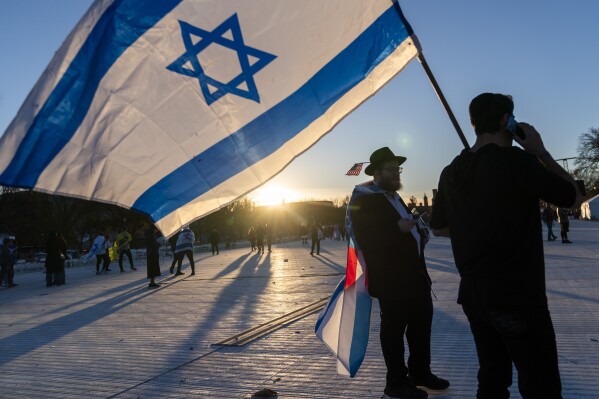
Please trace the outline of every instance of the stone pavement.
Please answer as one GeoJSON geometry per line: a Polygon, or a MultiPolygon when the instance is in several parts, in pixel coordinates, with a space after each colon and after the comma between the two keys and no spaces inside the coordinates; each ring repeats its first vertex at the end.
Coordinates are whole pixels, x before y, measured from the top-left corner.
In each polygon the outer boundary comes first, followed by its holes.
{"type": "MultiPolygon", "coordinates": [[[[220,255],[196,254],[196,274],[176,277],[168,273],[170,257],[162,261],[163,276],[156,280],[162,287],[152,290],[147,287],[145,264],[137,263],[138,271],[119,272],[114,262],[110,274],[96,276],[94,265],[67,270],[66,286],[46,288],[42,272],[18,273],[15,278],[18,288],[0,288],[0,398],[249,398],[261,388],[275,389],[281,398],[380,398],[384,384],[385,368],[378,340],[378,311],[374,310],[370,344],[365,361],[355,379],[336,376],[335,359],[313,333],[317,311],[242,346],[222,346],[217,343],[329,296],[344,272],[345,248],[344,243],[326,240],[320,256],[310,256],[308,246],[297,241],[273,246],[273,252],[261,255],[244,248],[221,251],[220,255]]],[[[563,245],[560,241],[546,242],[547,282],[549,300],[557,335],[559,356],[565,398],[599,398],[599,223],[573,221],[571,227],[572,245],[563,245]]],[[[433,238],[427,249],[427,261],[436,294],[432,346],[434,372],[451,381],[451,388],[441,393],[430,392],[430,398],[475,398],[477,363],[475,351],[466,320],[455,300],[458,280],[448,239],[433,238]]],[[[512,387],[513,397],[520,398],[516,388],[512,387]]]]}

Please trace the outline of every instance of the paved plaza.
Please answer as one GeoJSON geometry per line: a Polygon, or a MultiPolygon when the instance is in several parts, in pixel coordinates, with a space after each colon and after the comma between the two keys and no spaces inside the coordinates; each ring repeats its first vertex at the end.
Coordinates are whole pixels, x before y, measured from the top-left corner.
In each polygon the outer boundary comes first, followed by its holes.
{"type": "MultiPolygon", "coordinates": [[[[308,246],[298,241],[274,245],[272,253],[258,254],[246,248],[223,250],[217,257],[207,253],[196,253],[196,276],[189,276],[189,265],[184,266],[185,275],[176,277],[168,273],[171,258],[163,258],[159,289],[148,289],[144,260],[136,259],[137,271],[120,272],[113,261],[110,274],[96,275],[92,264],[67,269],[67,285],[45,288],[44,274],[40,271],[15,274],[16,288],[0,288],[0,398],[251,398],[253,393],[265,388],[278,391],[278,398],[380,398],[385,384],[385,368],[378,339],[378,309],[373,312],[370,343],[365,361],[354,379],[337,376],[334,357],[314,335],[314,327],[321,299],[329,297],[345,270],[345,246],[343,242],[324,240],[320,256],[310,256],[308,246]]],[[[575,244],[565,245],[559,241],[545,242],[548,296],[557,336],[560,366],[565,398],[599,399],[599,223],[572,221],[569,237],[575,244]]],[[[433,372],[451,381],[451,387],[443,393],[428,392],[430,398],[475,398],[477,359],[469,328],[461,309],[455,302],[459,277],[454,266],[449,239],[433,238],[426,251],[428,266],[436,296],[432,336],[433,372]]],[[[512,397],[521,398],[513,385],[512,397]]]]}

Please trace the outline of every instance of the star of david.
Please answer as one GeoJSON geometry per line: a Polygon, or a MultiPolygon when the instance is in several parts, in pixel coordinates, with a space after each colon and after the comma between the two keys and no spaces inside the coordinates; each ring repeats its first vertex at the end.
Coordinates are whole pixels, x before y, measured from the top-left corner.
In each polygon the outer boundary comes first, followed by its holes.
{"type": "Polygon", "coordinates": [[[234,14],[211,32],[193,26],[183,21],[179,21],[183,40],[186,50],[183,54],[167,67],[168,70],[187,76],[198,79],[206,102],[210,105],[229,93],[260,103],[259,94],[253,76],[276,58],[276,56],[245,45],[241,31],[237,14],[234,14]],[[205,74],[198,57],[200,53],[213,43],[229,49],[235,51],[241,68],[241,73],[227,82],[221,82],[205,74]],[[232,40],[224,35],[231,30],[232,40]],[[194,44],[193,37],[199,37],[202,39],[194,44]],[[255,59],[254,63],[250,64],[249,55],[255,59]],[[191,65],[192,70],[183,66],[187,64],[191,65]]]}

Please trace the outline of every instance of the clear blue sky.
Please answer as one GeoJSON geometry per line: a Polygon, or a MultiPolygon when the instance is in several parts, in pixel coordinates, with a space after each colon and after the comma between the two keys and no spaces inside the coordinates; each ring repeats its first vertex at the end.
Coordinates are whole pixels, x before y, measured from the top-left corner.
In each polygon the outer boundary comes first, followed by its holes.
{"type": "MultiPolygon", "coordinates": [[[[500,92],[513,95],[516,105],[515,115],[518,120],[532,123],[541,133],[550,152],[557,158],[576,156],[579,136],[591,127],[599,127],[599,81],[597,69],[599,62],[599,30],[596,19],[599,14],[599,0],[554,1],[478,0],[399,0],[404,13],[420,40],[424,54],[469,142],[474,143],[474,134],[469,124],[467,106],[472,97],[484,91],[500,92]]],[[[461,143],[419,63],[414,61],[375,96],[366,102],[264,187],[284,186],[297,192],[286,199],[325,199],[338,198],[350,193],[353,185],[366,180],[365,175],[350,177],[344,174],[354,162],[367,161],[371,152],[379,147],[388,146],[397,153],[408,157],[402,177],[404,197],[430,195],[437,184],[440,171],[461,149],[461,143]]],[[[92,2],[88,0],[20,0],[0,2],[0,132],[4,132],[28,93],[64,39],[92,2]]]]}

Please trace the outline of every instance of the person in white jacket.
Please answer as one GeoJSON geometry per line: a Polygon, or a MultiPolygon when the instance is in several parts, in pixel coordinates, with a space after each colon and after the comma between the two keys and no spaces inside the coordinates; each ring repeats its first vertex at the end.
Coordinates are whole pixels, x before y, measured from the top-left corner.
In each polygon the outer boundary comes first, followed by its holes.
{"type": "MultiPolygon", "coordinates": [[[[195,275],[195,265],[193,255],[193,245],[195,241],[195,236],[192,230],[186,224],[179,234],[176,245],[175,252],[175,259],[177,262],[177,271],[175,275],[181,275],[185,274],[181,270],[182,263],[184,256],[187,256],[192,270],[191,275],[195,275]]],[[[174,271],[174,263],[170,268],[171,275],[174,271]]]]}
{"type": "Polygon", "coordinates": [[[107,242],[102,232],[98,232],[92,246],[91,251],[95,254],[96,258],[96,274],[100,274],[100,265],[103,261],[102,271],[106,272],[111,270],[108,267],[110,260],[107,249],[107,242]]]}

